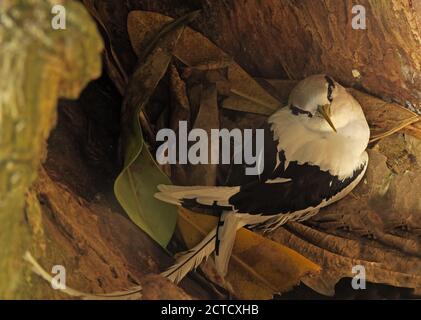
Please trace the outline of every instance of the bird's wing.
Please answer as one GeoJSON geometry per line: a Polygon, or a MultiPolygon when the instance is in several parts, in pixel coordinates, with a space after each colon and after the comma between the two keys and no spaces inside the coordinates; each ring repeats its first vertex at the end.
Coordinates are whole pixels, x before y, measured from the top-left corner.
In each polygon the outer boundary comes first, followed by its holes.
{"type": "Polygon", "coordinates": [[[293,213],[299,211],[319,207],[320,204],[325,203],[339,194],[356,180],[361,178],[366,168],[367,162],[363,162],[360,167],[356,168],[352,175],[342,180],[326,171],[322,171],[318,166],[307,164],[299,164],[296,160],[288,163],[287,168],[278,172],[269,179],[262,181],[249,183],[240,187],[240,190],[230,198],[228,202],[234,207],[237,212],[243,213],[269,215],[293,213]]]}
{"type": "MultiPolygon", "coordinates": [[[[285,152],[278,147],[278,143],[268,123],[261,127],[264,131],[264,155],[263,159],[264,167],[263,172],[259,175],[246,175],[246,165],[232,165],[226,186],[211,187],[205,186],[193,186],[189,187],[175,186],[159,186],[160,192],[155,196],[164,201],[178,205],[197,211],[209,214],[219,215],[224,211],[235,211],[239,213],[248,213],[252,215],[271,215],[292,213],[302,210],[316,208],[321,204],[325,203],[337,195],[359,177],[366,167],[367,161],[362,162],[361,166],[355,168],[354,172],[344,179],[320,169],[318,166],[307,163],[302,164],[285,158],[285,152]]],[[[251,145],[255,145],[255,141],[250,141],[251,145]]]]}

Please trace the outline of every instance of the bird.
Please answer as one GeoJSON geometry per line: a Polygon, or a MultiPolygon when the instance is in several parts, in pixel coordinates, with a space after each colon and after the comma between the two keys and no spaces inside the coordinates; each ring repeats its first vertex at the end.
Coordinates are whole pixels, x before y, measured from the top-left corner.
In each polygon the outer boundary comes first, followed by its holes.
{"type": "Polygon", "coordinates": [[[255,176],[245,175],[245,165],[234,165],[227,183],[222,186],[188,186],[158,185],[157,199],[182,207],[206,210],[219,213],[219,221],[216,227],[200,242],[190,250],[180,253],[175,263],[161,274],[177,284],[192,270],[198,267],[203,260],[214,254],[216,270],[222,277],[226,276],[237,230],[243,227],[262,228],[266,231],[271,231],[290,221],[304,221],[317,214],[319,210],[343,198],[353,190],[364,176],[368,163],[368,154],[366,150],[370,135],[369,127],[360,104],[346,89],[327,74],[316,74],[301,80],[290,93],[287,105],[280,108],[267,118],[262,127],[264,135],[263,173],[255,176]]]}

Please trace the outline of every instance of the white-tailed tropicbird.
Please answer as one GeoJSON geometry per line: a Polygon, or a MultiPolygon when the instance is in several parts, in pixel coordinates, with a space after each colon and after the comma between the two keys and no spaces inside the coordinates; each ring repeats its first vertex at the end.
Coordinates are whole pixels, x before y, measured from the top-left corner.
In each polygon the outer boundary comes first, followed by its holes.
{"type": "Polygon", "coordinates": [[[369,128],[360,104],[339,84],[327,75],[313,75],[299,82],[291,92],[287,106],[278,110],[269,117],[265,125],[264,172],[258,176],[245,176],[244,166],[234,166],[230,186],[209,187],[205,186],[178,186],[162,185],[158,186],[159,192],[155,194],[157,199],[183,207],[219,211],[221,215],[219,223],[200,243],[180,256],[175,264],[162,274],[174,282],[179,282],[189,271],[197,267],[201,261],[215,251],[215,266],[222,276],[226,274],[237,230],[244,226],[255,226],[264,224],[272,229],[289,221],[302,221],[316,214],[319,209],[343,198],[360,182],[366,170],[369,156],[365,150],[369,140],[369,128]]]}

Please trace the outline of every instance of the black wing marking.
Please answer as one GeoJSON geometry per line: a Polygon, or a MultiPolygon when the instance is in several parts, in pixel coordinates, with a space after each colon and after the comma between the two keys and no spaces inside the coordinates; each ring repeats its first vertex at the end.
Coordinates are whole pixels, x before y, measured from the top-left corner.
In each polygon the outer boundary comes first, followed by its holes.
{"type": "Polygon", "coordinates": [[[326,171],[322,171],[318,166],[306,164],[299,164],[295,161],[289,163],[287,169],[278,176],[287,179],[292,179],[288,182],[276,183],[268,183],[262,182],[252,183],[242,186],[239,192],[229,199],[229,203],[240,213],[244,213],[269,215],[294,212],[319,205],[324,200],[328,200],[348,186],[363,171],[366,164],[355,170],[352,176],[342,180],[326,171]]]}
{"type": "Polygon", "coordinates": [[[325,78],[328,84],[328,89],[327,98],[330,103],[332,103],[333,99],[332,95],[333,91],[334,87],[335,89],[335,84],[332,78],[326,75],[325,78]]]}
{"type": "Polygon", "coordinates": [[[223,211],[227,211],[233,210],[233,206],[222,206],[217,204],[216,202],[212,205],[203,204],[198,202],[196,198],[191,199],[185,198],[181,200],[181,205],[185,208],[189,209],[193,211],[199,212],[210,215],[219,216],[221,215],[223,211]]]}
{"type": "Polygon", "coordinates": [[[292,114],[297,116],[301,114],[305,114],[306,115],[310,118],[314,117],[313,116],[313,114],[311,112],[301,109],[298,107],[294,105],[290,105],[289,108],[291,110],[292,114]]]}

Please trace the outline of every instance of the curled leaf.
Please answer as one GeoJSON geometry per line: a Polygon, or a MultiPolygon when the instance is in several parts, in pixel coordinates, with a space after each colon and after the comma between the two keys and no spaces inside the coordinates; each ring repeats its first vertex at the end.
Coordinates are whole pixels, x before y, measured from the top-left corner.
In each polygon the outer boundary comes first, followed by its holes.
{"type": "MultiPolygon", "coordinates": [[[[274,294],[279,293],[286,292],[299,283],[301,278],[305,276],[310,277],[320,271],[319,266],[309,260],[296,252],[249,230],[243,228],[238,231],[229,266],[229,269],[225,285],[240,299],[270,299],[274,294]]],[[[217,220],[215,217],[198,214],[185,209],[180,209],[178,225],[186,245],[191,248],[203,239],[206,235],[216,224],[217,220]]]]}
{"type": "MultiPolygon", "coordinates": [[[[204,36],[190,28],[186,28],[181,37],[174,51],[174,55],[187,66],[197,70],[213,70],[223,68],[227,68],[228,82],[225,86],[230,88],[228,99],[235,99],[239,97],[249,101],[245,104],[228,102],[222,106],[231,109],[242,111],[263,114],[271,113],[281,106],[279,101],[264,90],[258,82],[249,75],[225,53],[204,36]]],[[[157,13],[141,11],[134,11],[129,14],[128,21],[128,29],[131,42],[135,51],[139,53],[143,43],[150,37],[150,33],[145,25],[153,24],[154,28],[164,25],[173,19],[157,13]]]]}

